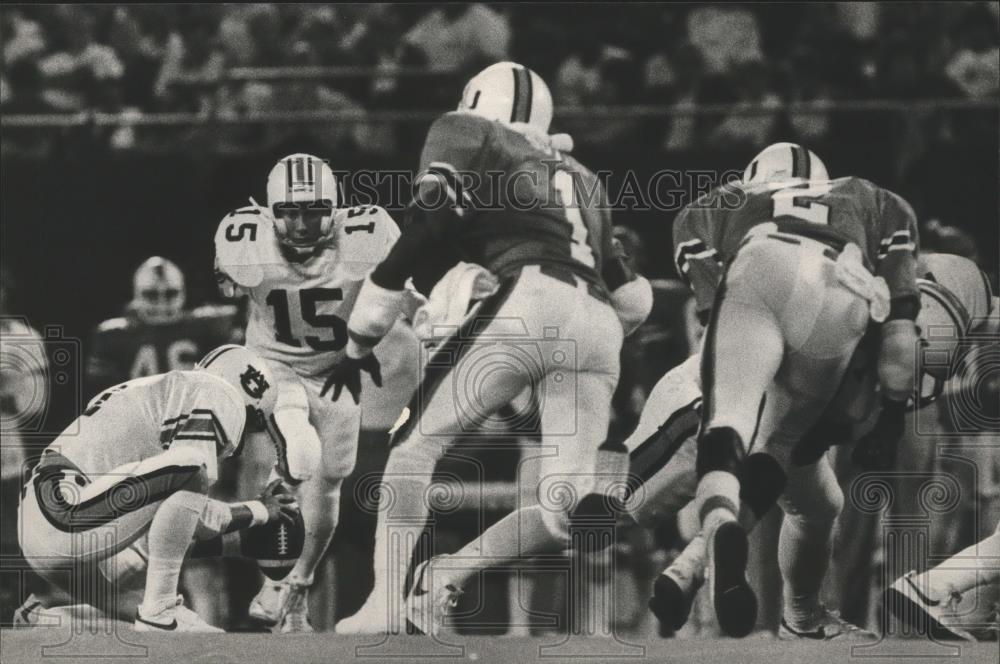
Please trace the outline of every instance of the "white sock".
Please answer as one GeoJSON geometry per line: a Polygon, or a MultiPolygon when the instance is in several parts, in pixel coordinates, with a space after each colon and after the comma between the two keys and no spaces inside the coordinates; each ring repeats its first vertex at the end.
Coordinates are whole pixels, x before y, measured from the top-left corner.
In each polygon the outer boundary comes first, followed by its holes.
{"type": "Polygon", "coordinates": [[[287,579],[311,586],[315,571],[322,560],[334,535],[339,518],[340,493],[341,479],[334,484],[317,475],[302,483],[298,491],[298,500],[306,530],[302,552],[287,579]]]}
{"type": "Polygon", "coordinates": [[[149,557],[144,598],[139,608],[141,615],[153,616],[175,605],[177,597],[179,576],[184,559],[207,501],[204,495],[182,490],[175,493],[166,499],[154,515],[150,526],[148,539],[149,557]]]}
{"type": "Polygon", "coordinates": [[[685,588],[702,581],[704,577],[704,571],[707,559],[707,548],[704,536],[700,534],[693,539],[670,565],[661,573],[674,579],[680,585],[685,588]]]}
{"type": "Polygon", "coordinates": [[[547,553],[557,553],[566,547],[567,541],[554,537],[545,524],[543,518],[544,509],[539,504],[514,511],[493,525],[457,552],[449,557],[446,565],[447,569],[435,570],[435,577],[460,588],[476,573],[491,566],[510,563],[522,557],[531,557],[547,553]]]}
{"type": "Polygon", "coordinates": [[[710,471],[701,478],[697,486],[695,499],[702,524],[703,532],[708,532],[723,521],[735,520],[739,512],[740,502],[739,498],[740,484],[738,478],[731,473],[724,471],[710,471]]]}

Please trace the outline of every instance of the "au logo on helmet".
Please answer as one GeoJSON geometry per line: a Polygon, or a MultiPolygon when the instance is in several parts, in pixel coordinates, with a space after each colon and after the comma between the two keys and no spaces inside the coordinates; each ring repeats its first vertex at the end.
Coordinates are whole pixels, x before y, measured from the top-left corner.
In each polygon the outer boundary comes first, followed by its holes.
{"type": "Polygon", "coordinates": [[[248,395],[255,399],[261,399],[268,388],[269,384],[262,372],[258,370],[251,365],[247,365],[247,370],[240,375],[241,385],[248,395]]]}

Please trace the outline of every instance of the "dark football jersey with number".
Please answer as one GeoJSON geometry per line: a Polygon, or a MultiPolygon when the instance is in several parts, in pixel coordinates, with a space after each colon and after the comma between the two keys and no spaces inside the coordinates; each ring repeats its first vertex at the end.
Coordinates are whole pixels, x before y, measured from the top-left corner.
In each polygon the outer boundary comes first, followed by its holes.
{"type": "Polygon", "coordinates": [[[892,298],[917,297],[916,278],[917,229],[915,215],[907,202],[897,195],[860,178],[848,177],[827,181],[792,183],[728,184],[715,189],[684,209],[675,220],[673,236],[676,266],[679,274],[694,288],[699,312],[709,310],[724,266],[735,255],[747,233],[757,225],[774,221],[781,231],[812,237],[836,246],[854,242],[860,249],[867,268],[886,280],[892,298]]]}
{"type": "Polygon", "coordinates": [[[231,305],[209,305],[186,311],[175,321],[159,324],[148,324],[131,315],[107,320],[101,323],[92,334],[87,361],[88,385],[92,393],[118,383],[175,370],[190,370],[198,360],[214,347],[237,340],[233,335],[238,333],[237,308],[231,305]]]}
{"type": "Polygon", "coordinates": [[[573,158],[550,147],[545,137],[528,136],[503,124],[466,113],[449,112],[431,126],[421,156],[418,198],[431,213],[403,229],[403,239],[372,278],[385,287],[399,288],[406,277],[412,277],[422,291],[436,279],[417,279],[431,250],[438,266],[437,279],[459,260],[478,264],[501,276],[527,264],[552,264],[563,266],[591,283],[602,284],[602,270],[611,253],[611,221],[604,190],[597,177],[573,158]],[[440,252],[441,244],[448,244],[448,251],[440,252]],[[419,243],[413,236],[424,234],[419,243]],[[448,210],[447,215],[433,213],[448,210]],[[425,226],[436,225],[430,232],[425,226]]]}

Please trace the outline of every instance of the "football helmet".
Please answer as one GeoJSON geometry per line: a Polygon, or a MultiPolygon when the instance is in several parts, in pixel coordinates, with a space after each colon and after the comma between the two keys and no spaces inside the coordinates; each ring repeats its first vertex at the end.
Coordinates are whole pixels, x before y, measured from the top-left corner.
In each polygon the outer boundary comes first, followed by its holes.
{"type": "Polygon", "coordinates": [[[155,324],[167,323],[179,318],[182,313],[186,297],[184,275],[177,265],[163,257],[155,256],[143,262],[134,273],[133,282],[133,299],[129,307],[143,322],[155,324]]]}
{"type": "Polygon", "coordinates": [[[272,214],[278,239],[284,245],[297,250],[310,250],[331,240],[334,212],[341,200],[339,185],[331,169],[323,160],[312,155],[298,153],[282,158],[270,171],[267,182],[267,205],[272,214]]]}
{"type": "Polygon", "coordinates": [[[553,113],[553,101],[548,86],[537,73],[519,64],[511,62],[500,62],[486,68],[469,80],[464,89],[457,110],[508,124],[525,123],[543,132],[548,133],[553,113]]]}
{"type": "Polygon", "coordinates": [[[797,180],[810,181],[824,181],[829,179],[826,167],[817,155],[796,143],[781,142],[770,145],[759,153],[745,169],[742,179],[743,184],[797,180]]]}
{"type": "Polygon", "coordinates": [[[952,377],[957,366],[957,350],[969,331],[971,320],[966,307],[952,291],[938,283],[927,279],[917,279],[921,302],[921,309],[915,321],[920,334],[920,375],[918,383],[918,393],[914,395],[914,404],[923,407],[933,402],[942,394],[946,381],[952,377]]]}
{"type": "Polygon", "coordinates": [[[195,370],[209,373],[222,379],[236,389],[243,399],[247,410],[247,430],[261,432],[266,430],[266,418],[272,414],[277,398],[277,390],[275,380],[267,364],[258,356],[243,346],[228,344],[213,349],[195,365],[195,370]]]}

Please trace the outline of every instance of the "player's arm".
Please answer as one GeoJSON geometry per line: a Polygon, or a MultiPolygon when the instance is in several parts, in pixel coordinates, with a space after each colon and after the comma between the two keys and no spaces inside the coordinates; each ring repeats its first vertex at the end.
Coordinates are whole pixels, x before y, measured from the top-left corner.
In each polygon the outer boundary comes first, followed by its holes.
{"type": "Polygon", "coordinates": [[[450,113],[437,120],[429,131],[421,158],[421,169],[414,198],[404,214],[404,228],[387,255],[366,279],[348,323],[349,340],[346,352],[350,358],[364,357],[387,334],[401,313],[406,312],[405,284],[431,261],[442,258],[442,247],[450,246],[453,235],[470,212],[470,198],[465,189],[460,172],[474,168],[485,140],[489,125],[478,118],[450,113]]]}
{"type": "Polygon", "coordinates": [[[620,241],[612,237],[606,252],[600,254],[605,257],[601,270],[602,276],[611,294],[612,304],[627,336],[637,329],[647,318],[652,308],[653,302],[652,286],[648,280],[633,269],[631,259],[620,241]]]}
{"type": "Polygon", "coordinates": [[[674,252],[675,265],[679,276],[694,292],[697,317],[702,324],[706,324],[713,305],[715,293],[723,274],[723,266],[707,232],[708,224],[708,211],[688,206],[675,219],[673,230],[674,252]]]}
{"type": "Polygon", "coordinates": [[[220,294],[228,298],[237,297],[260,284],[263,278],[263,271],[261,265],[261,243],[270,231],[268,212],[256,204],[233,211],[224,217],[219,225],[214,238],[215,250],[214,271],[220,294]]]}
{"type": "Polygon", "coordinates": [[[887,320],[882,323],[878,370],[880,385],[887,402],[883,407],[892,411],[902,411],[902,406],[912,394],[916,369],[917,345],[919,341],[915,320],[920,308],[919,291],[916,284],[918,235],[915,215],[908,203],[898,196],[885,190],[879,190],[878,226],[881,238],[875,274],[885,280],[890,296],[890,311],[887,320]]]}

